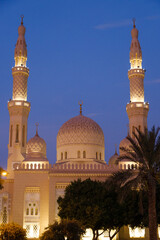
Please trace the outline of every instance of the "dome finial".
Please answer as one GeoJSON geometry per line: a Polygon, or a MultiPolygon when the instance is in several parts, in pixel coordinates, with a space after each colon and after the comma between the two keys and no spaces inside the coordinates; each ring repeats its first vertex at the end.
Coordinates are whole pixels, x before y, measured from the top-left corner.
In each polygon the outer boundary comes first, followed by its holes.
{"type": "Polygon", "coordinates": [[[80,115],[82,115],[82,109],[83,101],[79,101],[78,103],[80,107],[80,115]]]}
{"type": "Polygon", "coordinates": [[[39,123],[34,124],[36,125],[36,136],[38,136],[38,129],[39,123]]]}
{"type": "Polygon", "coordinates": [[[23,21],[24,15],[21,15],[21,25],[23,25],[23,21]]]}
{"type": "Polygon", "coordinates": [[[135,23],[136,19],[134,18],[132,19],[133,23],[133,28],[137,27],[136,26],[135,23]]]}

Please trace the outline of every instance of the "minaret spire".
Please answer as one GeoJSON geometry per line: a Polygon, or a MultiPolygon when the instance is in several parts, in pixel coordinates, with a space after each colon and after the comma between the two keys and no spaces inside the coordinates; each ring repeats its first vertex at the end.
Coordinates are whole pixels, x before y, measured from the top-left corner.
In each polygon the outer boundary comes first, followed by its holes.
{"type": "Polygon", "coordinates": [[[21,15],[21,25],[23,25],[23,21],[24,15],[21,15]]]}
{"type": "Polygon", "coordinates": [[[27,133],[27,125],[28,117],[30,109],[30,104],[27,100],[27,82],[29,74],[29,70],[26,65],[27,59],[27,47],[25,39],[25,28],[23,24],[23,16],[21,16],[21,24],[18,28],[18,37],[17,42],[15,47],[15,51],[14,55],[15,65],[12,69],[13,81],[13,90],[12,99],[8,103],[8,107],[10,118],[9,140],[8,149],[8,162],[7,166],[8,178],[14,178],[14,163],[21,163],[24,158],[26,153],[27,133]]]}
{"type": "Polygon", "coordinates": [[[133,20],[133,28],[137,27],[136,26],[135,23],[136,19],[135,18],[131,19],[133,20]]]}
{"type": "Polygon", "coordinates": [[[18,29],[18,36],[19,34],[17,41],[15,49],[14,60],[15,58],[15,66],[25,66],[26,68],[27,56],[27,47],[25,39],[25,32],[26,30],[23,24],[23,20],[24,16],[22,14],[21,19],[21,24],[18,29]]]}
{"type": "Polygon", "coordinates": [[[138,38],[138,30],[136,28],[135,23],[135,19],[133,19],[133,28],[131,32],[132,39],[131,43],[130,52],[130,65],[131,69],[141,68],[142,70],[142,53],[140,45],[138,38]]]}
{"type": "Polygon", "coordinates": [[[130,102],[126,107],[127,112],[129,119],[129,132],[131,137],[133,137],[133,132],[135,132],[135,128],[137,128],[142,131],[147,127],[147,117],[149,108],[149,104],[144,101],[144,81],[145,71],[142,67],[142,53],[140,45],[138,38],[138,31],[135,25],[135,19],[133,19],[133,29],[131,30],[131,34],[132,38],[130,50],[130,69],[128,72],[128,77],[130,81],[130,102]]]}

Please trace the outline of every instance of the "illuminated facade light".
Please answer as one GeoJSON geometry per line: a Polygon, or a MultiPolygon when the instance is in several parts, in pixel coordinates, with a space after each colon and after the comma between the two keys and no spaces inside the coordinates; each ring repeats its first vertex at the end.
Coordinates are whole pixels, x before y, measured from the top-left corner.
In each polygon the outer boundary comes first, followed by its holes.
{"type": "Polygon", "coordinates": [[[2,171],[1,174],[1,176],[6,177],[7,175],[7,171],[2,171]]]}
{"type": "Polygon", "coordinates": [[[145,229],[143,228],[137,228],[131,229],[133,228],[129,227],[129,234],[130,238],[145,238],[145,229]]]}

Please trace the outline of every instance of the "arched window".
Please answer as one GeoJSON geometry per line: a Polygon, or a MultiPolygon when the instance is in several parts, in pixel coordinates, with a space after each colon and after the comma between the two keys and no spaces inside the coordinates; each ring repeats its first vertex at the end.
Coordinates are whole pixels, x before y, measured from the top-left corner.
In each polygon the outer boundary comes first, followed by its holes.
{"type": "Polygon", "coordinates": [[[29,215],[29,208],[27,208],[26,211],[26,215],[29,215]]]}
{"type": "Polygon", "coordinates": [[[19,125],[16,125],[16,143],[20,142],[19,141],[19,125]]]}
{"type": "Polygon", "coordinates": [[[23,125],[22,132],[22,147],[26,146],[25,145],[25,125],[23,125]]]}
{"type": "Polygon", "coordinates": [[[36,208],[35,211],[35,215],[38,215],[38,208],[36,208]]]}
{"type": "Polygon", "coordinates": [[[63,160],[63,153],[61,151],[61,160],[63,160]]]}
{"type": "Polygon", "coordinates": [[[67,159],[67,152],[65,152],[65,159],[67,159]]]}
{"type": "Polygon", "coordinates": [[[29,202],[27,205],[26,211],[26,215],[29,216],[36,216],[40,213],[39,212],[38,206],[36,202],[29,202]]]}
{"type": "Polygon", "coordinates": [[[128,164],[128,169],[130,169],[130,164],[128,164]]]}
{"type": "Polygon", "coordinates": [[[10,130],[10,147],[12,147],[12,141],[13,129],[13,125],[11,125],[10,130]]]}
{"type": "Polygon", "coordinates": [[[96,152],[96,159],[98,159],[98,152],[96,152]]]}
{"type": "Polygon", "coordinates": [[[80,151],[78,151],[77,154],[77,158],[80,158],[80,151]]]}
{"type": "Polygon", "coordinates": [[[86,158],[86,151],[83,151],[83,158],[86,158]]]}
{"type": "Polygon", "coordinates": [[[31,215],[33,215],[33,208],[31,208],[31,215]]]}
{"type": "Polygon", "coordinates": [[[136,127],[132,126],[132,136],[134,139],[135,128],[136,127]]]}

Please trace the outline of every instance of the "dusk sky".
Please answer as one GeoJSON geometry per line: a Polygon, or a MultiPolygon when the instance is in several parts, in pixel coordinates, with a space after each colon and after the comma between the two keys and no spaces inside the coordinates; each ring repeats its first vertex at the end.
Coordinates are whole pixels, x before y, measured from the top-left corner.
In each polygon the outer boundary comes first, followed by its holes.
{"type": "Polygon", "coordinates": [[[129,90],[129,80],[127,75],[129,67],[129,52],[131,40],[132,19],[136,17],[136,26],[139,31],[139,39],[142,51],[143,67],[147,70],[144,81],[145,91],[145,101],[149,101],[150,107],[148,118],[148,124],[149,130],[153,125],[160,126],[160,6],[160,0],[154,0],[38,0],[0,0],[0,104],[0,165],[6,169],[7,163],[8,150],[7,148],[9,133],[9,115],[7,107],[7,101],[12,98],[12,92],[13,80],[11,70],[14,65],[14,50],[18,35],[18,27],[21,21],[20,16],[24,14],[24,25],[26,28],[26,38],[28,53],[28,58],[27,65],[31,71],[28,80],[28,101],[31,102],[31,109],[28,120],[28,140],[35,135],[35,123],[39,122],[39,135],[47,142],[47,156],[50,163],[56,162],[56,138],[58,131],[62,124],[71,118],[79,114],[79,108],[78,101],[83,99],[83,114],[95,120],[101,127],[104,133],[105,139],[105,144],[106,162],[114,154],[115,144],[119,145],[120,141],[127,135],[127,131],[128,117],[126,111],[126,104],[130,101],[129,90]]]}

